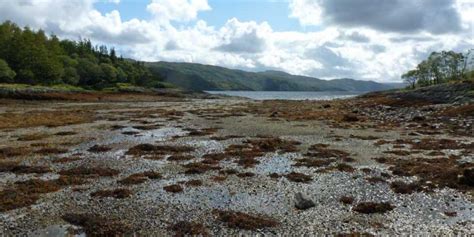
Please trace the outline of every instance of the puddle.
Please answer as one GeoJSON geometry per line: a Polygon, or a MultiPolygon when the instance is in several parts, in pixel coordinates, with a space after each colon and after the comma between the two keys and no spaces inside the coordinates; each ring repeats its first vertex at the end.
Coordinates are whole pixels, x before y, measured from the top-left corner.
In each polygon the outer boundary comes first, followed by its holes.
{"type": "Polygon", "coordinates": [[[78,233],[77,229],[74,227],[70,225],[52,225],[42,229],[40,229],[30,233],[29,236],[48,237],[62,237],[66,236],[71,237],[86,237],[85,233],[78,233]]]}

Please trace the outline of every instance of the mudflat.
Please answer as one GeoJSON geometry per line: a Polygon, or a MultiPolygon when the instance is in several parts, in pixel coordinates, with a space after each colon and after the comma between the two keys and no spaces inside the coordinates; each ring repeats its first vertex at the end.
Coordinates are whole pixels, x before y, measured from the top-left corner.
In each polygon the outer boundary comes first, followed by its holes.
{"type": "Polygon", "coordinates": [[[474,141],[473,132],[474,107],[472,103],[447,104],[426,102],[410,103],[382,95],[374,95],[352,99],[328,101],[255,101],[234,98],[224,99],[201,99],[183,98],[143,101],[36,101],[0,100],[0,235],[25,235],[62,236],[66,234],[109,235],[135,234],[144,235],[216,235],[221,236],[247,234],[286,235],[318,234],[351,235],[394,235],[403,234],[456,235],[473,234],[474,141]]]}

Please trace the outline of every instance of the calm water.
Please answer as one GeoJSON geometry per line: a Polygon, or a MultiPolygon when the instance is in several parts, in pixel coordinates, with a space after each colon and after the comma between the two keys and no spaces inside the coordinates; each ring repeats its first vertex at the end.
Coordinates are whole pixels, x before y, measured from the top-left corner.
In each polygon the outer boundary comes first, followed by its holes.
{"type": "Polygon", "coordinates": [[[331,100],[335,99],[344,98],[354,97],[358,95],[365,93],[363,92],[348,92],[334,91],[312,92],[286,91],[205,91],[211,94],[219,94],[224,95],[244,97],[257,100],[331,100]]]}

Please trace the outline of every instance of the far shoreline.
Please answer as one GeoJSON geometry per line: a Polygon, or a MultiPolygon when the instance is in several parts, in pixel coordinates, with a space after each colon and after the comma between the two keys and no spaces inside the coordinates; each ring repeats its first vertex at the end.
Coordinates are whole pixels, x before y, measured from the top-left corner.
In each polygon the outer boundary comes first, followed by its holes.
{"type": "Polygon", "coordinates": [[[78,101],[100,101],[104,102],[123,101],[157,101],[183,99],[213,99],[236,98],[247,100],[308,100],[315,101],[320,100],[347,99],[370,93],[375,91],[243,91],[235,90],[231,91],[223,90],[188,91],[174,88],[154,88],[132,87],[114,87],[103,90],[88,90],[83,88],[66,85],[53,85],[49,86],[20,84],[0,84],[0,99],[28,100],[29,101],[41,100],[78,101]]]}
{"type": "Polygon", "coordinates": [[[371,92],[353,91],[203,91],[207,93],[214,95],[218,95],[233,96],[245,98],[259,101],[260,100],[301,100],[303,101],[308,100],[313,101],[322,100],[347,99],[355,97],[371,92]]]}

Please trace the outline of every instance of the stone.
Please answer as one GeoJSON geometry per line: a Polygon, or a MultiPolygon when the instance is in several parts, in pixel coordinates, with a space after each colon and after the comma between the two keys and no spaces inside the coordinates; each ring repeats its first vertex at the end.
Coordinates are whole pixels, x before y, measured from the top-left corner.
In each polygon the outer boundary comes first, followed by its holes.
{"type": "Polygon", "coordinates": [[[359,121],[359,118],[357,116],[349,114],[345,114],[347,115],[344,115],[342,121],[347,122],[355,122],[359,121]]]}
{"type": "Polygon", "coordinates": [[[426,120],[425,117],[418,115],[416,116],[414,116],[412,120],[412,121],[417,122],[425,121],[426,120]]]}
{"type": "Polygon", "coordinates": [[[315,206],[315,203],[311,200],[304,197],[302,193],[296,193],[295,196],[295,207],[300,210],[306,210],[315,206]]]}
{"type": "Polygon", "coordinates": [[[463,175],[462,179],[463,183],[469,186],[474,186],[474,169],[465,169],[463,173],[463,175]]]}

